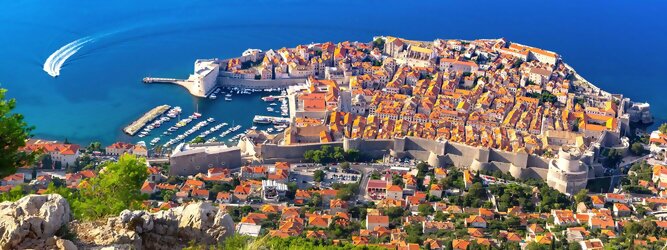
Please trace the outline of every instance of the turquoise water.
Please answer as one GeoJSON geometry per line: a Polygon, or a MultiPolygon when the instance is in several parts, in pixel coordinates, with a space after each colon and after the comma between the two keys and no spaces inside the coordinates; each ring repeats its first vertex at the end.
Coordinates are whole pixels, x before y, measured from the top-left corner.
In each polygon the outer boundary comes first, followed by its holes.
{"type": "Polygon", "coordinates": [[[267,113],[258,95],[237,97],[231,102],[193,98],[179,86],[141,84],[141,78],[147,76],[185,78],[192,70],[196,58],[224,58],[238,55],[247,48],[270,49],[312,42],[354,40],[369,41],[373,35],[394,35],[413,39],[456,38],[468,39],[505,37],[513,41],[556,51],[585,78],[606,90],[624,94],[638,101],[649,101],[657,118],[664,121],[667,110],[667,101],[662,90],[666,81],[663,72],[667,65],[667,19],[663,13],[667,4],[663,1],[644,1],[640,4],[623,1],[575,1],[546,3],[530,1],[509,2],[493,1],[427,1],[416,3],[401,1],[103,1],[2,1],[0,5],[0,86],[9,89],[9,96],[18,99],[17,111],[24,114],[28,122],[36,126],[35,136],[84,143],[97,140],[107,144],[119,140],[130,140],[121,131],[122,127],[157,105],[165,104],[182,106],[187,115],[198,107],[200,112],[221,122],[234,122],[249,127],[254,113],[267,113]],[[52,53],[68,43],[86,37],[95,37],[64,63],[59,76],[55,79],[42,70],[44,62],[52,53]]]}

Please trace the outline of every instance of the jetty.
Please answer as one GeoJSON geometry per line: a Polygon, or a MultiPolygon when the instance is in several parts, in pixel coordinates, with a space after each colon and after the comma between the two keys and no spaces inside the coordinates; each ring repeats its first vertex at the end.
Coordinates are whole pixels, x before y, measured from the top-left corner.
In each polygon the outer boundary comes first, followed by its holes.
{"type": "Polygon", "coordinates": [[[138,119],[133,122],[124,128],[123,131],[131,136],[133,136],[143,127],[149,122],[153,120],[163,114],[172,107],[168,105],[161,105],[154,108],[147,112],[138,119]]]}
{"type": "Polygon", "coordinates": [[[254,122],[257,123],[264,123],[283,124],[289,124],[291,120],[290,118],[279,117],[269,116],[255,115],[253,119],[254,122]]]}
{"type": "Polygon", "coordinates": [[[178,84],[178,83],[186,81],[187,80],[182,79],[170,78],[162,78],[148,77],[144,77],[142,81],[144,83],[174,83],[178,84]]]}

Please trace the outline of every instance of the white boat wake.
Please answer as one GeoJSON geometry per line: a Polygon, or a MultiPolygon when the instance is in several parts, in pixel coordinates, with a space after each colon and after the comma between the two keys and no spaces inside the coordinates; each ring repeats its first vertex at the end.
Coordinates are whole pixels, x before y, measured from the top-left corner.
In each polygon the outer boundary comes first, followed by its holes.
{"type": "Polygon", "coordinates": [[[80,50],[85,44],[95,40],[95,38],[89,36],[74,41],[64,46],[57,50],[47,58],[43,66],[43,70],[53,77],[57,77],[60,73],[60,71],[66,60],[72,56],[80,50]]]}

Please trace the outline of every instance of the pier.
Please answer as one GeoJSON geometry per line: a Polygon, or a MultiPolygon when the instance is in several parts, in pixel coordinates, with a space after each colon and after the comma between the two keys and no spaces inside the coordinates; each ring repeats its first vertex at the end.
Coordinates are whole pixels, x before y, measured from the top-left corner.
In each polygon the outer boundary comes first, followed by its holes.
{"type": "Polygon", "coordinates": [[[141,81],[144,83],[175,83],[177,84],[187,80],[182,79],[170,78],[160,78],[150,77],[146,77],[141,81]]]}
{"type": "Polygon", "coordinates": [[[149,122],[153,120],[164,113],[172,107],[168,105],[162,105],[152,109],[143,115],[138,119],[123,129],[124,132],[132,136],[133,136],[143,127],[149,122]]]}
{"type": "Polygon", "coordinates": [[[291,120],[290,118],[279,117],[269,116],[255,115],[257,116],[254,116],[253,122],[258,123],[264,123],[283,124],[289,124],[291,120]]]}

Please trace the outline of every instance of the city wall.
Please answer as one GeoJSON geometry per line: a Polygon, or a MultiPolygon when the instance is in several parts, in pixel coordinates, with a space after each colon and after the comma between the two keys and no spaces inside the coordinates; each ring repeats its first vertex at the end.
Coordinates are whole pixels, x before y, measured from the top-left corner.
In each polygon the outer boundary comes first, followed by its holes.
{"type": "Polygon", "coordinates": [[[290,86],[305,82],[307,78],[298,78],[276,79],[257,80],[251,79],[244,79],[224,77],[220,76],[222,77],[218,77],[218,82],[220,86],[225,87],[234,87],[254,89],[279,88],[286,88],[290,86]]]}
{"type": "Polygon", "coordinates": [[[194,175],[198,173],[206,173],[209,168],[213,167],[238,168],[242,166],[240,148],[234,147],[223,150],[209,151],[205,149],[205,145],[194,145],[192,150],[177,153],[171,156],[169,160],[170,162],[169,175],[176,175],[183,176],[194,175]]]}
{"type": "Polygon", "coordinates": [[[491,171],[499,170],[520,179],[537,178],[546,179],[549,160],[522,152],[508,152],[489,148],[475,147],[459,143],[447,141],[439,141],[412,137],[390,139],[345,139],[341,142],[327,143],[316,143],[296,145],[282,145],[266,144],[262,145],[262,157],[265,161],[275,161],[279,160],[291,162],[300,162],[306,150],[318,149],[323,145],[329,145],[333,147],[342,146],[345,150],[356,149],[369,156],[379,158],[388,154],[397,158],[410,158],[427,162],[433,166],[440,167],[451,165],[460,168],[467,168],[478,171],[483,170],[491,171]]]}
{"type": "Polygon", "coordinates": [[[309,150],[317,150],[326,145],[333,147],[343,147],[343,142],[332,142],[330,143],[315,143],[292,145],[287,145],[265,144],[261,145],[261,156],[265,162],[281,161],[294,162],[300,162],[303,158],[304,153],[309,150]]]}

